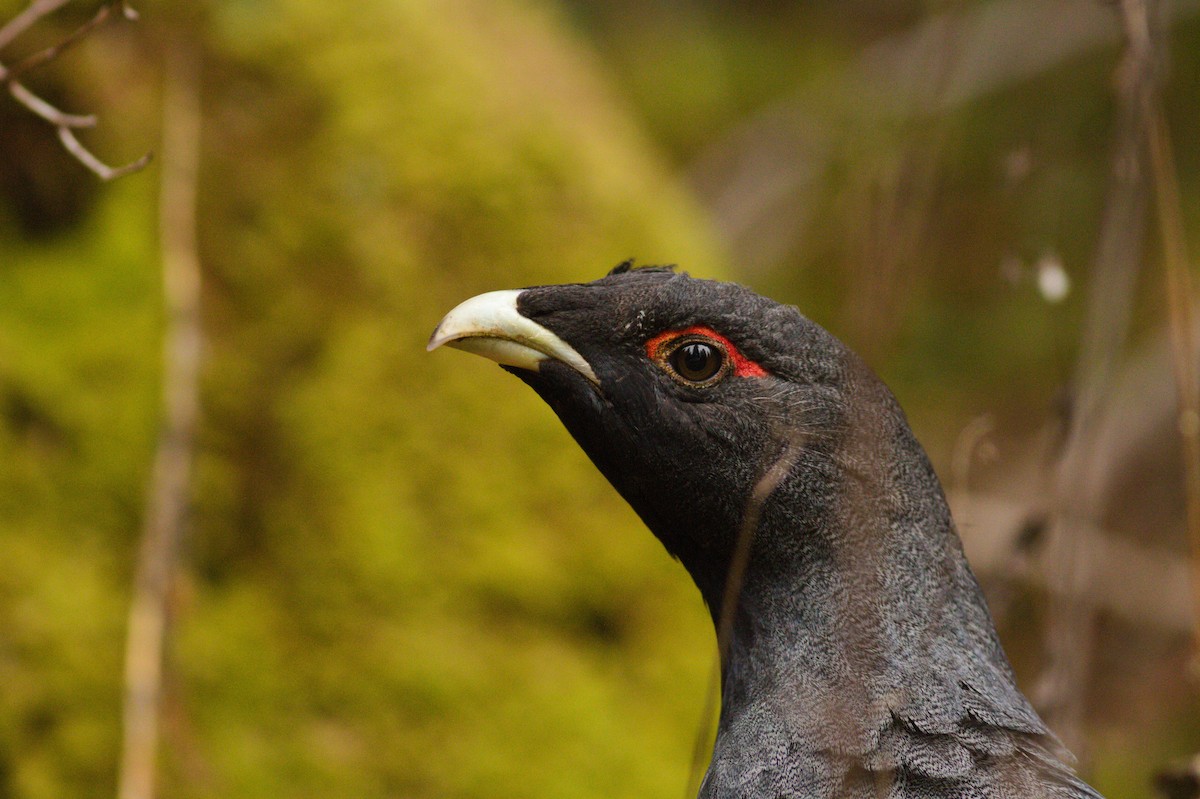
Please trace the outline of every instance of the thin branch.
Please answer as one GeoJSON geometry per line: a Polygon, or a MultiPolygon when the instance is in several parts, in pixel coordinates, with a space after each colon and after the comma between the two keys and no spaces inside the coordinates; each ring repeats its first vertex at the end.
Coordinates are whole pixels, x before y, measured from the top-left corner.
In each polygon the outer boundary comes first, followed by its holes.
{"type": "Polygon", "coordinates": [[[114,11],[118,11],[123,18],[133,21],[137,19],[137,13],[122,0],[115,0],[100,7],[90,20],[79,27],[59,42],[30,55],[8,69],[7,79],[10,81],[29,71],[52,61],[72,46],[87,36],[90,32],[99,27],[112,18],[114,11]]]}
{"type": "MultiPolygon", "coordinates": [[[[18,81],[8,81],[9,92],[20,104],[36,115],[55,126],[59,138],[65,149],[83,165],[103,180],[107,181],[139,171],[149,164],[153,156],[150,151],[139,158],[119,167],[110,167],[89,151],[74,134],[73,129],[94,127],[98,121],[94,115],[76,115],[66,113],[34,94],[18,81]]],[[[3,66],[0,64],[0,79],[3,79],[3,66]]]]}
{"type": "MultiPolygon", "coordinates": [[[[20,75],[50,62],[105,22],[115,18],[114,11],[129,20],[137,20],[137,13],[123,0],[112,0],[101,7],[93,17],[58,43],[35,53],[9,69],[0,63],[0,82],[7,86],[10,95],[21,105],[56,128],[58,137],[65,149],[84,166],[106,182],[142,170],[150,161],[153,154],[147,153],[133,161],[118,167],[110,167],[87,149],[74,134],[74,129],[95,127],[97,120],[96,115],[78,115],[64,112],[34,93],[18,80],[20,75]]],[[[28,8],[0,30],[0,49],[42,17],[65,4],[69,0],[36,0],[28,8]]]]}
{"type": "Polygon", "coordinates": [[[90,170],[106,182],[144,169],[152,159],[152,153],[148,152],[137,159],[122,166],[114,168],[107,165],[97,158],[79,142],[71,128],[63,126],[58,128],[58,136],[65,149],[90,170]]]}
{"type": "Polygon", "coordinates": [[[0,51],[22,34],[40,19],[67,4],[71,0],[32,0],[29,6],[6,24],[0,30],[0,51]]]}
{"type": "MultiPolygon", "coordinates": [[[[95,126],[97,122],[95,115],[78,115],[65,113],[33,93],[21,83],[15,80],[8,82],[10,95],[29,110],[51,124],[59,128],[90,128],[95,126]]],[[[4,75],[0,72],[0,79],[4,75]]],[[[4,67],[0,65],[0,70],[4,67]]]]}

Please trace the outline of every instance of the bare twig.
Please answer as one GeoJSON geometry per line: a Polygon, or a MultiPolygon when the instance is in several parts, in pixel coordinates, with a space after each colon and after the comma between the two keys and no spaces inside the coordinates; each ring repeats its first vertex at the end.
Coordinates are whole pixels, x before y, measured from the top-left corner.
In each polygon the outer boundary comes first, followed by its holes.
{"type": "Polygon", "coordinates": [[[152,159],[152,153],[148,152],[137,159],[118,167],[110,167],[99,160],[78,141],[70,127],[59,127],[58,136],[65,149],[90,170],[106,182],[130,174],[140,171],[148,165],[152,159]]]}
{"type": "Polygon", "coordinates": [[[126,654],[124,736],[119,791],[119,799],[153,799],[155,770],[169,600],[188,503],[194,437],[199,413],[198,381],[202,349],[200,314],[200,265],[196,242],[196,193],[200,136],[200,112],[196,55],[179,44],[170,51],[164,100],[164,152],[160,206],[161,243],[167,326],[164,348],[164,421],[154,465],[130,617],[126,654]]]}
{"type": "MultiPolygon", "coordinates": [[[[110,167],[88,150],[74,134],[74,129],[95,127],[97,121],[95,115],[77,115],[64,112],[31,91],[18,80],[22,74],[52,61],[73,45],[104,23],[119,16],[131,20],[137,19],[137,13],[123,0],[113,0],[103,5],[91,19],[59,42],[35,53],[10,68],[0,63],[0,81],[18,103],[56,128],[58,137],[65,149],[83,165],[103,180],[108,181],[143,169],[152,160],[150,152],[124,166],[110,167]]],[[[0,29],[0,50],[44,16],[66,4],[70,0],[35,0],[28,8],[0,29]]]]}
{"type": "Polygon", "coordinates": [[[90,20],[82,25],[62,40],[30,55],[8,69],[6,79],[10,81],[31,70],[50,62],[88,35],[91,31],[101,26],[111,18],[115,11],[125,18],[132,21],[137,19],[137,13],[122,0],[116,0],[100,7],[90,20]]]}
{"type": "Polygon", "coordinates": [[[71,0],[32,0],[27,8],[3,26],[0,30],[0,51],[4,48],[27,30],[40,19],[67,4],[71,0]]]}
{"type": "MultiPolygon", "coordinates": [[[[87,128],[94,127],[97,121],[95,115],[76,115],[63,112],[31,92],[21,83],[14,81],[8,83],[10,94],[30,111],[58,128],[87,128]]],[[[0,80],[4,77],[0,64],[0,80]]]]}

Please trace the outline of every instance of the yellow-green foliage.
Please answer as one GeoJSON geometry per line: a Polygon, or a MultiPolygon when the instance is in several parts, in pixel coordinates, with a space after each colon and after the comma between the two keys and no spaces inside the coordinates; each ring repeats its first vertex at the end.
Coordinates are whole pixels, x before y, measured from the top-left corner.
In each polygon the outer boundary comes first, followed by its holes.
{"type": "MultiPolygon", "coordinates": [[[[672,797],[682,792],[712,652],[707,619],[687,578],[611,491],[531,392],[490,364],[453,352],[424,353],[425,339],[443,311],[474,292],[543,282],[592,279],[625,256],[680,262],[699,274],[714,275],[717,253],[693,209],[551,12],[520,2],[231,2],[213,3],[191,32],[204,58],[204,145],[200,202],[208,344],[194,502],[177,602],[164,731],[164,796],[672,797]]],[[[153,170],[109,187],[85,224],[68,234],[31,244],[0,221],[0,797],[110,796],[115,786],[124,619],[158,414],[160,331],[153,170]]]]}

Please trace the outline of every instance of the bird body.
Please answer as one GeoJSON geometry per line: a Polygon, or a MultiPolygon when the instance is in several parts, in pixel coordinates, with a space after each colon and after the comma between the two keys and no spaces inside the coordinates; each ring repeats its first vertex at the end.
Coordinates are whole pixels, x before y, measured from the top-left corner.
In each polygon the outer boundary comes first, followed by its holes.
{"type": "Polygon", "coordinates": [[[1098,797],[1061,760],[1065,753],[1017,687],[977,582],[965,558],[938,479],[891,393],[846,346],[795,310],[733,284],[699,280],[662,268],[630,269],[624,264],[598,281],[485,294],[456,307],[435,331],[429,348],[447,344],[491,357],[526,382],[549,404],[588,456],[692,577],[712,615],[722,647],[721,710],[711,764],[699,791],[702,799],[890,797],[900,798],[1098,797]]]}

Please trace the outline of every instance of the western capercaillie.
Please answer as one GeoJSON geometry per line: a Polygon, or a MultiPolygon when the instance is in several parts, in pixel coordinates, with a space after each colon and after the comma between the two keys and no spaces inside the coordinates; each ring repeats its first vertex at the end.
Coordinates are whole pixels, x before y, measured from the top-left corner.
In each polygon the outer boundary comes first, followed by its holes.
{"type": "Polygon", "coordinates": [[[1097,797],[1060,759],[1065,753],[1017,687],[977,582],[968,567],[937,477],[891,393],[846,346],[795,310],[733,284],[694,279],[669,269],[621,266],[596,282],[493,292],[469,299],[450,312],[433,333],[429,349],[445,344],[492,358],[527,383],[547,402],[598,468],[691,575],[718,626],[729,619],[717,740],[699,796],[711,799],[858,797],[1097,797]]]}

